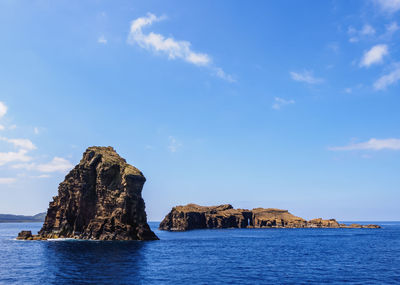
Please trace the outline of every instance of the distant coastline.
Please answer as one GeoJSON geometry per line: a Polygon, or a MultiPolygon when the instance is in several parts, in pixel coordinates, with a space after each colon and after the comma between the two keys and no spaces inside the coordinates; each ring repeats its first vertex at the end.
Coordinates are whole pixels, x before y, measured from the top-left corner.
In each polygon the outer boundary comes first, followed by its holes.
{"type": "Polygon", "coordinates": [[[32,216],[19,215],[7,214],[0,214],[0,223],[20,223],[39,222],[44,222],[45,216],[46,216],[46,212],[42,212],[32,216]]]}

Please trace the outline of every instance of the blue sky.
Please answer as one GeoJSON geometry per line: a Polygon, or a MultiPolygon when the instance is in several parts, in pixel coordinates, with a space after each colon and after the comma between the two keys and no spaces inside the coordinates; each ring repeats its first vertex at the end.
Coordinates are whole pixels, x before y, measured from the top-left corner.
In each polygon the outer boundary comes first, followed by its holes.
{"type": "Polygon", "coordinates": [[[34,214],[45,210],[58,185],[72,166],[78,163],[85,148],[94,145],[113,146],[127,161],[142,170],[147,179],[143,192],[149,220],[160,220],[174,205],[187,203],[212,204],[230,203],[241,208],[270,207],[288,209],[294,214],[307,218],[323,217],[344,220],[400,220],[400,164],[399,93],[400,69],[400,0],[342,1],[256,1],[250,2],[212,1],[25,1],[4,0],[0,2],[0,213],[34,214]]]}

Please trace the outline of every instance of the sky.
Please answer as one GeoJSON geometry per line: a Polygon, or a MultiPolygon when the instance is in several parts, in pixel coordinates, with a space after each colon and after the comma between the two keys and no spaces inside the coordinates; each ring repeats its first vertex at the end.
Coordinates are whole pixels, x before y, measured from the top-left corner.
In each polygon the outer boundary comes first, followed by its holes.
{"type": "Polygon", "coordinates": [[[330,218],[359,221],[400,220],[400,88],[400,0],[280,1],[102,1],[1,0],[0,9],[0,213],[35,214],[46,210],[60,183],[90,145],[113,146],[120,155],[143,172],[147,180],[142,192],[149,221],[160,221],[174,205],[194,203],[202,205],[230,204],[239,208],[269,207],[285,209],[302,218],[330,218]]]}

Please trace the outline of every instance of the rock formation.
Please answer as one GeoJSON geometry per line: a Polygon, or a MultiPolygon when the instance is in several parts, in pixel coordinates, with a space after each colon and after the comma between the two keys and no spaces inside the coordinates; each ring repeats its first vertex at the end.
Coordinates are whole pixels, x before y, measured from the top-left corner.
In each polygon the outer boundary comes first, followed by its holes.
{"type": "Polygon", "coordinates": [[[17,239],[22,240],[24,240],[33,239],[32,232],[30,231],[21,231],[18,235],[17,239]]]}
{"type": "Polygon", "coordinates": [[[74,167],[59,186],[58,194],[49,205],[44,224],[37,236],[20,233],[22,239],[38,239],[69,238],[103,240],[158,240],[157,236],[152,232],[148,224],[145,209],[145,204],[141,196],[142,188],[146,180],[141,171],[127,163],[125,159],[121,158],[112,147],[89,147],[85,152],[79,164],[74,167]]]}
{"type": "Polygon", "coordinates": [[[194,204],[189,204],[185,206],[175,206],[166,216],[159,226],[160,230],[179,231],[198,229],[227,228],[380,228],[380,226],[374,225],[366,225],[350,224],[352,225],[339,224],[335,219],[325,220],[320,218],[307,221],[304,219],[293,215],[286,210],[275,209],[271,208],[266,209],[262,208],[256,208],[252,210],[240,209],[235,209],[229,204],[217,206],[201,206],[194,204]]]}

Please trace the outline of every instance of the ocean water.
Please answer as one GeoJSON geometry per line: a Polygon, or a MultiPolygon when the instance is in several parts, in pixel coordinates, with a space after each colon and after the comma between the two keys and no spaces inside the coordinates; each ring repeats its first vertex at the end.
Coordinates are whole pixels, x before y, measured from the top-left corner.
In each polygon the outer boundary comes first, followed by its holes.
{"type": "Polygon", "coordinates": [[[108,242],[68,240],[60,241],[18,241],[14,239],[20,230],[27,229],[35,232],[41,228],[41,223],[17,224],[0,224],[0,284],[314,284],[328,283],[335,284],[400,284],[400,222],[377,222],[384,228],[376,229],[244,229],[198,230],[183,232],[167,232],[157,230],[158,223],[149,223],[161,240],[148,242],[108,242]]]}

